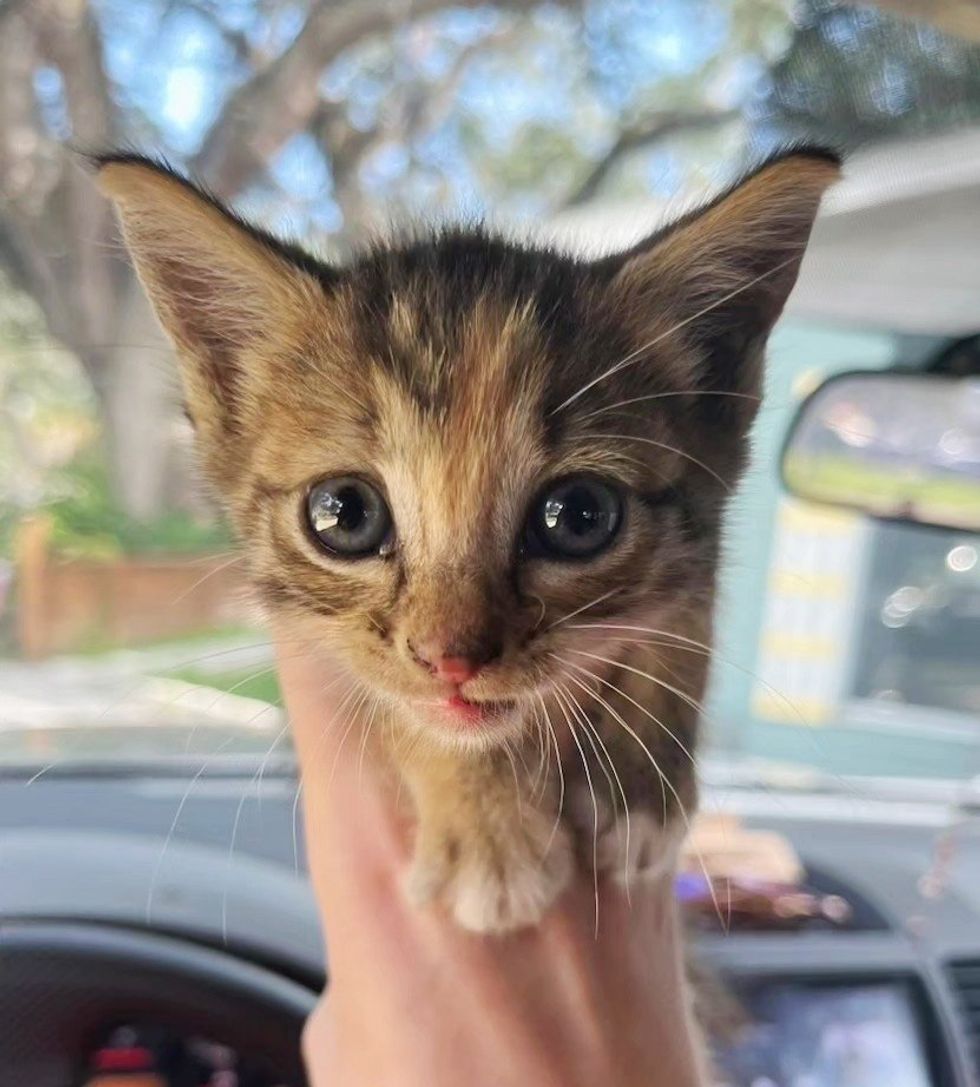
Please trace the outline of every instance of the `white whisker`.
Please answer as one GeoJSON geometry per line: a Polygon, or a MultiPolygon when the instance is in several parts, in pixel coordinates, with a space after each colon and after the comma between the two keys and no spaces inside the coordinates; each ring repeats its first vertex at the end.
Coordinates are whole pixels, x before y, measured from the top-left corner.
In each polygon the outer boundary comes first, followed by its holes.
{"type": "Polygon", "coordinates": [[[519,819],[522,824],[524,820],[524,811],[522,793],[517,767],[509,740],[503,744],[502,749],[509,763],[511,769],[515,790],[515,794],[517,802],[519,819]]]}
{"type": "MultiPolygon", "coordinates": [[[[662,679],[625,663],[584,651],[576,650],[570,650],[575,653],[629,672],[650,681],[678,697],[700,714],[704,715],[704,707],[692,696],[662,679]]],[[[695,765],[693,757],[661,722],[662,727],[674,738],[695,765]]],[[[640,705],[620,691],[630,702],[642,709],[640,705]]]]}
{"type": "Polygon", "coordinates": [[[610,807],[614,818],[618,817],[619,805],[619,798],[616,793],[615,785],[605,761],[600,754],[600,749],[596,744],[593,737],[594,727],[580,706],[577,712],[571,704],[568,689],[562,685],[555,683],[555,690],[556,694],[560,693],[567,700],[572,713],[576,721],[582,726],[584,734],[595,757],[598,765],[607,782],[610,798],[610,807]]]}
{"type": "Polygon", "coordinates": [[[373,699],[373,704],[370,717],[363,730],[358,759],[358,782],[360,787],[363,776],[363,764],[369,737],[377,715],[380,703],[377,699],[373,699]]]}
{"type": "MultiPolygon", "coordinates": [[[[669,789],[680,811],[686,830],[690,835],[692,824],[685,806],[672,782],[665,775],[643,739],[603,697],[573,676],[569,678],[584,690],[610,713],[614,718],[638,744],[658,775],[663,788],[669,789]]],[[[699,850],[698,860],[708,885],[714,907],[720,923],[725,929],[725,922],[721,913],[714,887],[703,858],[699,850]]],[[[667,820],[665,811],[665,826],[667,820]]]]}
{"type": "Polygon", "coordinates": [[[294,866],[294,872],[298,878],[300,874],[298,823],[298,815],[301,796],[303,788],[303,780],[301,776],[298,781],[292,805],[291,819],[292,846],[294,866]]]}
{"type": "Polygon", "coordinates": [[[611,589],[585,604],[556,620],[547,627],[546,631],[553,629],[554,627],[571,619],[589,609],[606,600],[617,593],[623,590],[619,587],[611,589]]]}
{"type": "Polygon", "coordinates": [[[27,779],[24,781],[24,787],[29,787],[36,783],[39,779],[55,768],[71,760],[68,757],[56,760],[43,766],[27,779]]]}
{"type": "Polygon", "coordinates": [[[244,560],[245,556],[240,554],[236,554],[231,558],[211,569],[171,601],[169,606],[174,607],[190,595],[211,578],[232,566],[244,560]]]}
{"type": "Polygon", "coordinates": [[[595,925],[594,936],[598,939],[599,921],[598,853],[598,805],[591,774],[585,752],[579,740],[570,716],[564,705],[556,688],[555,692],[556,698],[565,718],[571,736],[580,756],[586,777],[594,814],[594,823],[592,844],[595,917],[595,925]]]}
{"type": "Polygon", "coordinates": [[[629,353],[621,360],[588,382],[549,413],[551,415],[563,410],[579,399],[592,388],[625,368],[644,354],[648,350],[683,328],[696,321],[768,277],[773,275],[799,258],[794,254],[740,285],[693,314],[676,323],[647,342],[629,353]]]}
{"type": "Polygon", "coordinates": [[[357,712],[368,695],[355,680],[354,682],[335,712],[338,718],[347,705],[353,700],[353,704],[348,712],[347,724],[337,748],[326,785],[328,789],[332,786],[338,767],[343,748],[350,733],[357,723],[357,712]]]}
{"type": "Polygon", "coordinates": [[[532,785],[531,800],[532,804],[545,795],[548,785],[551,762],[551,748],[548,743],[544,724],[539,710],[536,705],[532,705],[534,723],[537,736],[538,758],[538,767],[532,785]]]}
{"type": "Polygon", "coordinates": [[[556,657],[564,664],[590,677],[618,694],[643,713],[663,730],[666,734],[678,747],[688,759],[694,769],[698,770],[698,764],[694,756],[685,745],[666,724],[640,703],[630,696],[619,687],[590,670],[577,665],[573,662],[556,657]]]}
{"type": "Polygon", "coordinates": [[[693,399],[699,399],[706,396],[736,398],[761,403],[762,397],[757,395],[744,393],[716,390],[687,389],[687,390],[668,391],[627,398],[598,408],[582,416],[583,421],[593,418],[616,409],[629,406],[637,403],[670,398],[686,397],[693,399]]]}
{"type": "Polygon", "coordinates": [[[566,787],[559,741],[542,695],[537,695],[543,712],[548,731],[552,740],[556,757],[557,769],[559,780],[559,799],[556,817],[549,840],[546,852],[550,851],[551,846],[557,833],[562,818],[566,787]]]}
{"type": "Polygon", "coordinates": [[[546,615],[547,606],[543,598],[535,594],[527,594],[538,603],[540,610],[538,618],[534,626],[534,631],[538,630],[543,622],[546,615]]]}
{"type": "Polygon", "coordinates": [[[227,916],[228,894],[228,882],[232,866],[239,827],[244,806],[253,785],[262,774],[266,764],[275,748],[286,734],[289,728],[288,721],[278,733],[263,758],[258,769],[242,791],[236,810],[225,868],[225,874],[222,891],[221,918],[221,926],[223,946],[227,947],[228,941],[227,916]]]}
{"type": "Polygon", "coordinates": [[[662,449],[673,453],[692,463],[706,472],[719,482],[728,493],[732,492],[732,484],[703,461],[675,446],[649,438],[626,434],[592,433],[590,437],[599,439],[635,441],[662,449]]]}
{"type": "MultiPolygon", "coordinates": [[[[181,815],[193,789],[196,784],[216,757],[224,751],[232,742],[235,737],[228,737],[218,748],[207,757],[189,782],[178,804],[152,873],[148,887],[145,914],[145,922],[149,927],[152,923],[152,906],[156,887],[165,857],[174,835],[181,815]]],[[[36,780],[39,774],[30,780],[36,780]]]]}
{"type": "MultiPolygon", "coordinates": [[[[814,735],[814,725],[788,697],[753,671],[715,650],[703,642],[667,630],[628,624],[604,623],[573,624],[572,629],[621,630],[652,634],[675,640],[679,645],[671,641],[657,641],[643,642],[635,640],[638,644],[656,645],[693,653],[697,652],[734,669],[756,682],[785,707],[804,729],[804,734],[819,758],[823,755],[814,735]]],[[[852,783],[838,774],[830,774],[836,783],[852,797],[859,798],[862,794],[852,783]]],[[[710,720],[702,707],[701,711],[706,720],[710,720]]],[[[625,642],[629,639],[618,639],[625,642]]]]}
{"type": "Polygon", "coordinates": [[[613,790],[613,777],[622,800],[625,829],[624,881],[628,905],[632,906],[631,893],[628,872],[632,831],[629,804],[620,776],[608,748],[604,742],[596,725],[590,721],[588,715],[573,692],[561,684],[561,689],[568,700],[573,711],[586,730],[586,735],[609,782],[614,818],[616,817],[617,802],[613,790]],[[606,772],[596,746],[596,741],[603,752],[611,770],[612,777],[606,772]]]}

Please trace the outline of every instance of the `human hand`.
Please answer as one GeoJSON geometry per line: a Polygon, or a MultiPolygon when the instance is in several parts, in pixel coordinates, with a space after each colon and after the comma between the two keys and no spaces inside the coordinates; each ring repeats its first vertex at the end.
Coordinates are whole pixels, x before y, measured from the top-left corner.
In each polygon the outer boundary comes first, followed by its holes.
{"type": "Polygon", "coordinates": [[[403,889],[411,857],[411,831],[379,766],[360,757],[358,741],[344,738],[347,724],[341,711],[345,680],[330,662],[298,658],[280,654],[280,673],[301,763],[309,865],[329,947],[330,985],[306,1027],[304,1046],[312,1087],[587,1087],[699,1087],[707,1082],[698,1038],[689,1010],[670,878],[634,886],[631,905],[617,885],[602,883],[597,923],[592,878],[584,873],[539,926],[504,937],[475,936],[460,929],[438,908],[411,905],[403,889]]]}

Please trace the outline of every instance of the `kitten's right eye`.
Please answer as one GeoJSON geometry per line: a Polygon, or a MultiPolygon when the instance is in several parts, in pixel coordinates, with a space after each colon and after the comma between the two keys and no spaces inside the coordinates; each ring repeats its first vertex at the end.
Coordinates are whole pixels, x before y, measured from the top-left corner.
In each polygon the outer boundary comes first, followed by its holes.
{"type": "Polygon", "coordinates": [[[348,558],[360,558],[375,554],[385,554],[390,549],[393,539],[393,525],[391,515],[385,500],[376,488],[366,481],[354,476],[344,476],[319,482],[312,487],[307,498],[307,518],[313,534],[324,548],[335,555],[348,558]]]}

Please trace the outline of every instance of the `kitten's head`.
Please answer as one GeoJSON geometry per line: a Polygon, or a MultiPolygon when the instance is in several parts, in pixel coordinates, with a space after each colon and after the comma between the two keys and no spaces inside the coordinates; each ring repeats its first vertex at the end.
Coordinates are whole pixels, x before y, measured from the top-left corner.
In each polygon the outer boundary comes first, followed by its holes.
{"type": "Polygon", "coordinates": [[[834,156],[802,149],[770,161],[724,195],[624,253],[590,262],[515,244],[479,231],[449,231],[372,250],[342,269],[327,266],[245,224],[210,197],[164,168],[136,157],[109,157],[100,163],[100,183],[118,206],[126,238],[147,291],[178,351],[187,403],[207,472],[227,506],[248,555],[256,591],[290,642],[329,645],[372,692],[409,711],[396,715],[410,726],[454,742],[491,743],[523,729],[558,683],[571,690],[643,626],[702,641],[707,637],[722,508],[740,473],[760,389],[762,349],[794,281],[821,195],[839,174],[834,156]]]}

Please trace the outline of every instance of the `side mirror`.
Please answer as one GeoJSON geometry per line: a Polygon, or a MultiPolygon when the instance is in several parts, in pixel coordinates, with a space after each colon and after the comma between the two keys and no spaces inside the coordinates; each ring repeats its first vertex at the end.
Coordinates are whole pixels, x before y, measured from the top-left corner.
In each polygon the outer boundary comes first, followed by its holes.
{"type": "Polygon", "coordinates": [[[844,373],[826,381],[802,404],[790,430],[782,455],[782,476],[788,490],[799,497],[821,503],[860,510],[875,517],[980,532],[980,378],[893,372],[844,373]]]}

